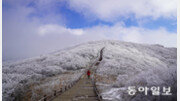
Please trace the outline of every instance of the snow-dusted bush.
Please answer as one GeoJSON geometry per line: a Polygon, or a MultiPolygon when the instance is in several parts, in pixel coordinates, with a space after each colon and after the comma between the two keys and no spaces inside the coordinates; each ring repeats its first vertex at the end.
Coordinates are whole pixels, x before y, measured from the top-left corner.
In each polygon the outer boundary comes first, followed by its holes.
{"type": "Polygon", "coordinates": [[[177,67],[176,58],[177,57],[176,48],[166,48],[162,46],[158,45],[146,45],[121,42],[113,41],[109,41],[109,44],[106,44],[103,56],[103,59],[100,63],[97,72],[98,73],[102,75],[111,75],[115,76],[117,80],[116,82],[109,85],[111,87],[104,87],[102,95],[105,97],[108,96],[108,100],[117,101],[121,100],[124,101],[139,101],[140,97],[145,99],[143,100],[146,101],[152,101],[152,99],[155,101],[161,101],[161,100],[156,99],[152,96],[147,96],[139,94],[138,94],[134,96],[128,96],[127,91],[128,86],[137,86],[135,87],[144,86],[142,87],[149,86],[147,87],[156,86],[169,86],[172,88],[173,96],[171,96],[167,98],[160,98],[163,99],[167,99],[162,101],[166,101],[171,100],[175,98],[176,98],[176,71],[177,67]],[[116,89],[118,91],[112,92],[112,91],[116,89]],[[115,87],[117,88],[112,88],[115,87]]]}
{"type": "Polygon", "coordinates": [[[17,89],[22,88],[23,88],[24,85],[26,85],[30,84],[34,82],[37,82],[44,78],[53,76],[64,73],[66,71],[73,70],[77,70],[82,69],[88,67],[91,63],[93,59],[96,59],[98,51],[100,50],[101,46],[95,46],[95,45],[91,43],[86,43],[88,44],[84,44],[70,48],[45,55],[29,59],[23,60],[18,62],[8,63],[3,63],[3,71],[2,69],[3,75],[3,100],[6,101],[10,101],[14,99],[13,96],[15,96],[14,94],[12,97],[13,92],[18,91],[17,89]]]}
{"type": "Polygon", "coordinates": [[[80,69],[82,70],[70,71],[69,70],[69,74],[64,74],[52,77],[49,78],[44,80],[43,82],[40,82],[40,84],[34,86],[32,90],[31,100],[37,100],[41,98],[45,95],[53,94],[56,89],[56,91],[61,90],[59,89],[75,81],[84,73],[84,69],[80,69]]]}
{"type": "MultiPolygon", "coordinates": [[[[167,48],[160,45],[134,44],[136,43],[123,42],[117,41],[108,40],[104,41],[97,41],[85,43],[80,45],[69,48],[49,54],[34,58],[24,60],[19,62],[11,63],[3,63],[3,101],[10,101],[14,98],[10,95],[15,91],[19,91],[21,94],[21,86],[27,85],[36,82],[37,84],[39,80],[44,79],[48,77],[53,77],[59,74],[62,74],[67,71],[78,70],[88,67],[97,60],[100,50],[105,47],[103,54],[103,58],[98,67],[97,73],[105,77],[111,76],[116,77],[116,82],[111,83],[109,88],[107,87],[103,90],[102,94],[109,97],[112,101],[119,100],[126,101],[130,100],[139,101],[135,99],[137,99],[142,95],[138,95],[132,99],[131,97],[127,97],[125,93],[128,85],[137,86],[144,85],[148,86],[155,85],[163,85],[174,86],[176,82],[176,54],[176,48],[167,48]],[[117,87],[116,89],[112,87],[117,87]]],[[[44,83],[44,86],[39,86],[39,88],[44,87],[48,85],[53,85],[46,92],[51,92],[54,85],[58,85],[59,81],[55,80],[54,79],[54,83],[44,83]]],[[[37,96],[35,92],[33,97],[37,96]]],[[[74,80],[73,76],[71,79],[74,80]]]]}

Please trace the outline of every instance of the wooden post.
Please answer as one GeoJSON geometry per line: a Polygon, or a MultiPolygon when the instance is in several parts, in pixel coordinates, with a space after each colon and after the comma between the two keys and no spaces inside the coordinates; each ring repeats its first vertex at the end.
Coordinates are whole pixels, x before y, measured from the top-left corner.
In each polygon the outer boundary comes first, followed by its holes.
{"type": "Polygon", "coordinates": [[[61,94],[63,91],[62,87],[60,90],[61,94]]]}
{"type": "Polygon", "coordinates": [[[46,95],[44,95],[44,101],[47,101],[46,95]]]}
{"type": "Polygon", "coordinates": [[[65,86],[66,90],[68,89],[68,85],[65,86]]]}
{"type": "Polygon", "coordinates": [[[56,89],[54,92],[54,96],[56,96],[56,89]]]}

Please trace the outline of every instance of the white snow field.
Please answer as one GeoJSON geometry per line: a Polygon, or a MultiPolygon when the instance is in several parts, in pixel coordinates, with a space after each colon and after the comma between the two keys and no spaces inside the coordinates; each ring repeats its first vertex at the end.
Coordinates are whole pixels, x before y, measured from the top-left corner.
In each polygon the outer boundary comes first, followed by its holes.
{"type": "Polygon", "coordinates": [[[82,44],[69,48],[45,55],[17,62],[9,63],[3,63],[3,82],[3,101],[9,101],[14,100],[18,95],[18,97],[22,95],[21,93],[25,92],[29,89],[23,89],[30,87],[34,90],[31,91],[32,95],[31,98],[32,100],[38,98],[35,90],[40,88],[46,87],[47,89],[41,92],[49,93],[53,90],[55,86],[65,81],[67,82],[71,82],[79,78],[83,71],[88,67],[96,60],[101,49],[105,47],[103,51],[103,58],[98,66],[97,73],[100,79],[97,83],[98,87],[99,88],[104,99],[108,101],[172,101],[176,101],[176,88],[177,52],[177,48],[169,48],[158,45],[141,44],[111,40],[103,40],[101,41],[94,41],[82,44]],[[141,86],[145,87],[158,86],[162,87],[165,86],[170,86],[172,95],[166,96],[154,96],[149,94],[147,95],[137,92],[134,96],[128,95],[127,88],[130,86],[134,86],[138,87],[141,86]],[[68,77],[63,80],[59,81],[58,78],[63,77],[68,77]],[[65,76],[65,72],[70,72],[69,77],[65,76]],[[35,84],[37,85],[33,87],[28,85],[32,85],[35,84]]]}

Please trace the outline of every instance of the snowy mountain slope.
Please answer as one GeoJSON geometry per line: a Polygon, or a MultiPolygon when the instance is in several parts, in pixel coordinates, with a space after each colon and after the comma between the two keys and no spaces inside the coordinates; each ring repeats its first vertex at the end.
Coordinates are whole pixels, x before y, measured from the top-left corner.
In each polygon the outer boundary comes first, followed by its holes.
{"type": "Polygon", "coordinates": [[[108,82],[108,80],[112,81],[109,86],[110,86],[108,89],[107,85],[103,87],[104,83],[105,80],[98,83],[102,83],[101,88],[103,88],[103,92],[103,96],[108,99],[114,101],[120,101],[118,100],[125,101],[140,101],[140,96],[145,99],[142,101],[170,101],[175,98],[176,98],[176,73],[177,63],[176,59],[177,57],[176,48],[166,48],[162,46],[158,45],[144,45],[125,43],[112,41],[107,45],[106,44],[105,49],[103,55],[103,59],[99,64],[97,72],[102,78],[113,77],[117,81],[113,83],[114,80],[110,78],[106,81],[108,82]],[[127,93],[127,88],[130,86],[140,87],[139,86],[145,87],[160,86],[161,88],[164,86],[170,86],[173,94],[172,96],[158,98],[154,96],[146,96],[142,94],[138,94],[133,96],[129,96],[127,93]]]}
{"type": "MultiPolygon", "coordinates": [[[[139,86],[141,85],[146,86],[157,85],[161,85],[165,84],[168,85],[172,85],[174,78],[176,81],[176,48],[166,48],[162,46],[158,45],[151,45],[139,44],[124,42],[109,40],[102,41],[97,41],[85,43],[74,47],[52,53],[50,54],[13,63],[5,64],[3,66],[3,99],[4,101],[13,99],[11,95],[15,91],[18,85],[24,85],[24,81],[27,85],[30,81],[31,83],[36,82],[42,78],[52,77],[63,74],[64,72],[74,70],[74,71],[83,69],[90,66],[97,58],[97,56],[102,48],[105,47],[103,54],[103,58],[98,67],[97,72],[100,78],[113,77],[113,82],[106,83],[106,79],[101,79],[105,81],[101,81],[97,82],[100,84],[104,83],[106,86],[101,85],[102,91],[102,95],[107,96],[113,101],[122,99],[125,101],[132,100],[136,101],[139,97],[130,97],[126,94],[124,88],[126,89],[129,85],[139,86]],[[116,92],[107,92],[112,90],[117,88],[116,92]]],[[[111,81],[111,78],[107,80],[111,81]]]]}
{"type": "Polygon", "coordinates": [[[96,46],[92,49],[91,47],[93,47],[92,44],[88,44],[86,45],[82,45],[78,47],[72,49],[72,48],[68,50],[64,50],[50,54],[34,58],[28,59],[21,61],[13,63],[3,65],[3,99],[7,99],[9,100],[11,93],[13,93],[17,85],[21,85],[18,83],[23,81],[21,80],[25,80],[26,81],[30,79],[31,80],[27,82],[33,82],[38,80],[41,78],[45,78],[50,76],[54,76],[59,74],[63,74],[63,72],[71,70],[77,70],[82,69],[89,66],[89,65],[91,61],[92,60],[97,57],[98,50],[102,47],[100,46],[96,46]]]}

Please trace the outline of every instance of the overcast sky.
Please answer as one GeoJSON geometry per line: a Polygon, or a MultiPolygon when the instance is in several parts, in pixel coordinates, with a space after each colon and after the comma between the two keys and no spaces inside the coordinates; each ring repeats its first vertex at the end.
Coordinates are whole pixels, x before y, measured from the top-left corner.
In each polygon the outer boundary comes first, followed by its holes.
{"type": "Polygon", "coordinates": [[[176,47],[177,23],[177,14],[176,10],[177,6],[177,0],[3,0],[3,61],[12,60],[16,60],[30,57],[48,53],[84,42],[93,40],[112,39],[124,41],[140,43],[159,44],[163,45],[167,47],[176,47]]]}

